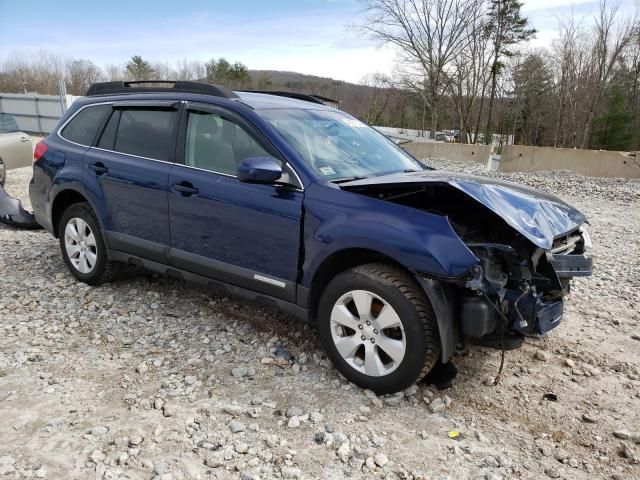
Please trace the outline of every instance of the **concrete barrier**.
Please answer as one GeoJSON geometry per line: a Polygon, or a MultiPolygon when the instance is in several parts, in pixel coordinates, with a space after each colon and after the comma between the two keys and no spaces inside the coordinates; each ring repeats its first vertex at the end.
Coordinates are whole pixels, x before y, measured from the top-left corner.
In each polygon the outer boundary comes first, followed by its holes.
{"type": "Polygon", "coordinates": [[[490,159],[491,150],[491,146],[447,143],[439,142],[409,142],[401,145],[406,150],[419,159],[432,158],[444,158],[455,161],[473,161],[487,166],[490,159]]]}
{"type": "Polygon", "coordinates": [[[503,147],[498,170],[504,172],[569,170],[587,176],[606,177],[640,178],[640,158],[625,152],[555,148],[547,147],[516,146],[511,145],[503,147]]]}

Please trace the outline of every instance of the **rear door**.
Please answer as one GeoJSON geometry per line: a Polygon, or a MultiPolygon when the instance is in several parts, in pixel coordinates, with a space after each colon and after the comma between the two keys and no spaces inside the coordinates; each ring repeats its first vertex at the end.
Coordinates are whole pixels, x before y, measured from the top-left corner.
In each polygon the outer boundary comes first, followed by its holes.
{"type": "MultiPolygon", "coordinates": [[[[177,267],[222,280],[228,283],[291,301],[295,299],[300,243],[300,223],[303,193],[300,188],[281,188],[271,185],[242,183],[236,178],[237,164],[245,158],[267,156],[278,157],[278,153],[252,126],[232,112],[217,107],[189,104],[183,113],[177,162],[170,174],[169,208],[171,232],[171,262],[177,267]]],[[[295,172],[290,169],[285,178],[295,184],[295,172]]]]}
{"type": "Polygon", "coordinates": [[[168,180],[175,154],[175,143],[179,114],[179,102],[165,101],[115,102],[112,112],[96,145],[85,153],[85,177],[89,186],[101,199],[107,210],[104,228],[110,248],[130,253],[164,263],[169,262],[167,253],[170,242],[168,208],[168,180]]]}

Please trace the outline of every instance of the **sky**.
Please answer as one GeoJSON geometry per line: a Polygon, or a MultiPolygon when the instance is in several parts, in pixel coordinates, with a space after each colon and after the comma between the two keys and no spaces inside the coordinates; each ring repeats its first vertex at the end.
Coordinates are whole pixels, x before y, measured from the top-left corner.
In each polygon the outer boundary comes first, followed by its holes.
{"type": "MultiPolygon", "coordinates": [[[[152,61],[207,60],[213,57],[224,57],[231,61],[240,61],[252,69],[284,70],[328,77],[358,83],[366,75],[373,72],[392,73],[397,55],[393,49],[360,35],[348,26],[363,20],[363,3],[359,0],[182,0],[156,0],[152,2],[112,0],[108,2],[64,1],[0,0],[0,62],[15,52],[28,55],[43,49],[62,56],[88,59],[101,66],[108,64],[122,64],[134,54],[152,61]]],[[[549,46],[555,35],[558,19],[573,12],[587,22],[598,7],[598,0],[524,0],[523,12],[538,31],[537,38],[530,43],[533,48],[549,46]]],[[[637,0],[622,0],[624,10],[631,12],[637,0]]]]}

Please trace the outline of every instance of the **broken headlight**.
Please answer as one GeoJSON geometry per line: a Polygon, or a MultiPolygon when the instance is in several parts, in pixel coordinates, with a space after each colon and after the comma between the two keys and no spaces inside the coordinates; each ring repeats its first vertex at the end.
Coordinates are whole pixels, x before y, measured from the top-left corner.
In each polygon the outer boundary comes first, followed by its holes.
{"type": "Polygon", "coordinates": [[[581,233],[583,241],[584,249],[587,250],[592,248],[592,244],[591,237],[589,231],[588,224],[584,223],[579,229],[581,233]]]}

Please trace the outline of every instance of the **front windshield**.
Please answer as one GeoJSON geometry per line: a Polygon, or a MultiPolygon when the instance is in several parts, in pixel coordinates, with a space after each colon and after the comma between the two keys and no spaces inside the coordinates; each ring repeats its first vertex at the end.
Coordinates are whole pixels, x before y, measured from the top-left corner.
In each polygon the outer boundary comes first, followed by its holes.
{"type": "Polygon", "coordinates": [[[322,177],[332,181],[337,181],[355,178],[364,178],[402,172],[424,170],[423,166],[381,134],[358,120],[342,112],[322,110],[280,109],[257,110],[259,115],[272,124],[306,162],[322,177]]]}

